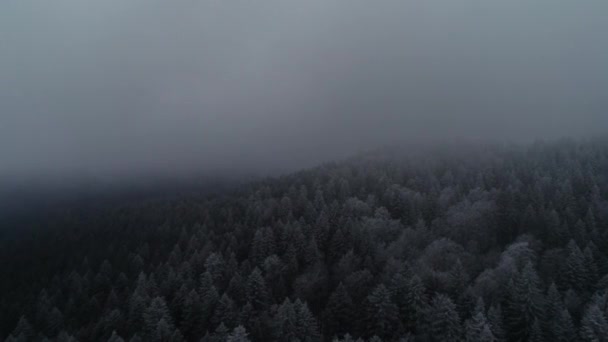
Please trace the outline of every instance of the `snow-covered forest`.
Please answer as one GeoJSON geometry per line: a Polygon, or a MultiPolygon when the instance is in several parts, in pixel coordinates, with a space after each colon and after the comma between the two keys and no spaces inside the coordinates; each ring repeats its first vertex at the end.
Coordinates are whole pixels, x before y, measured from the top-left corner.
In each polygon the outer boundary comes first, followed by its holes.
{"type": "Polygon", "coordinates": [[[3,229],[22,229],[15,236],[0,242],[0,340],[13,341],[303,341],[527,341],[540,342],[608,341],[608,142],[605,138],[518,145],[456,146],[403,151],[398,148],[370,152],[342,161],[284,176],[258,181],[219,193],[133,200],[80,210],[66,207],[28,222],[27,227],[7,227],[3,229]]]}

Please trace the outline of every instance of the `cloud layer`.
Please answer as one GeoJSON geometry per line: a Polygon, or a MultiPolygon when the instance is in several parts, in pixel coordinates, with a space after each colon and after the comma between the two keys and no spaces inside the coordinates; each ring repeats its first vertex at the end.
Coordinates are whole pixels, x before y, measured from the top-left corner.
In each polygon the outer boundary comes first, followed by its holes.
{"type": "Polygon", "coordinates": [[[608,26],[606,1],[507,0],[299,1],[109,0],[4,0],[0,8],[0,177],[111,177],[198,172],[265,172],[297,168],[382,144],[405,140],[480,139],[516,140],[597,134],[608,129],[608,26]]]}

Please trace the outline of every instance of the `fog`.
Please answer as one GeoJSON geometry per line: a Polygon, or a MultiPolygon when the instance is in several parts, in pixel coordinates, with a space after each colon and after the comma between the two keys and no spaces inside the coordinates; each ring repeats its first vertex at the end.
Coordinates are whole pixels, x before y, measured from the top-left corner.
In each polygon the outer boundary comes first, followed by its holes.
{"type": "Polygon", "coordinates": [[[608,127],[608,2],[601,0],[460,0],[344,1],[320,0],[295,1],[113,0],[3,0],[0,5],[0,176],[5,181],[17,178],[113,178],[159,175],[238,173],[268,173],[293,170],[386,144],[411,141],[446,141],[471,140],[524,141],[569,136],[578,137],[604,133],[608,127]]]}

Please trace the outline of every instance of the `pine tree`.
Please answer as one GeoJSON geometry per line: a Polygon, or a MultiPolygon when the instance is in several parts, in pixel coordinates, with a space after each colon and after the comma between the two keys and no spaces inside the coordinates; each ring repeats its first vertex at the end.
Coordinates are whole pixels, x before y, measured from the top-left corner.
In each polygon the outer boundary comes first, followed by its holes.
{"type": "Polygon", "coordinates": [[[453,298],[457,298],[464,293],[470,278],[460,260],[458,258],[448,274],[449,281],[447,285],[449,293],[453,298]]]}
{"type": "Polygon", "coordinates": [[[113,331],[110,337],[107,342],[124,342],[124,339],[117,334],[116,331],[113,331]]]}
{"type": "Polygon", "coordinates": [[[71,335],[64,330],[62,330],[58,335],[55,341],[58,342],[77,342],[77,340],[71,335]]]}
{"type": "Polygon", "coordinates": [[[320,262],[322,258],[321,255],[316,239],[313,236],[309,241],[304,250],[304,256],[303,254],[305,265],[309,267],[313,266],[320,262]]]}
{"type": "Polygon", "coordinates": [[[165,301],[162,297],[157,297],[152,300],[150,304],[143,314],[146,334],[153,339],[163,337],[166,335],[170,336],[174,330],[173,321],[165,301]],[[163,322],[161,327],[161,321],[163,322]]]}
{"type": "Polygon", "coordinates": [[[201,303],[201,324],[207,327],[207,324],[213,315],[216,306],[220,298],[216,288],[213,284],[213,278],[209,272],[205,272],[201,277],[201,284],[199,288],[200,299],[201,303]]]}
{"type": "Polygon", "coordinates": [[[330,295],[323,313],[323,319],[326,336],[341,336],[350,331],[351,322],[354,318],[353,305],[352,300],[346,289],[342,283],[340,283],[334,292],[330,295]]]}
{"type": "Polygon", "coordinates": [[[577,333],[570,314],[567,309],[563,309],[560,314],[556,317],[552,323],[552,332],[553,340],[549,339],[549,341],[564,342],[573,342],[577,341],[577,333]]]}
{"type": "Polygon", "coordinates": [[[49,313],[46,320],[46,327],[45,331],[49,337],[53,337],[58,335],[61,330],[63,326],[64,319],[63,315],[60,310],[55,306],[49,313]]]}
{"type": "Polygon", "coordinates": [[[242,325],[239,325],[231,332],[226,341],[227,342],[250,342],[247,331],[246,330],[242,325]]]}
{"type": "Polygon", "coordinates": [[[164,318],[161,318],[157,323],[155,328],[156,328],[154,332],[150,334],[150,341],[156,342],[160,342],[171,341],[171,339],[174,329],[170,323],[164,318]]]}
{"type": "Polygon", "coordinates": [[[561,274],[561,283],[563,288],[566,289],[571,288],[577,291],[581,291],[585,289],[587,285],[585,262],[584,256],[580,249],[574,240],[570,240],[567,247],[568,255],[563,267],[561,274]]]}
{"type": "Polygon", "coordinates": [[[400,270],[393,275],[390,281],[388,288],[391,293],[391,296],[395,304],[397,305],[401,322],[405,325],[404,328],[407,328],[406,320],[409,312],[408,303],[409,285],[409,278],[411,278],[411,273],[407,267],[400,270]]]}
{"type": "Polygon", "coordinates": [[[552,283],[549,288],[547,293],[544,312],[543,325],[548,340],[551,341],[556,340],[555,330],[553,324],[558,320],[562,313],[565,308],[562,301],[561,296],[559,292],[555,283],[552,283]]]}
{"type": "Polygon", "coordinates": [[[498,342],[506,341],[506,334],[504,328],[504,320],[500,304],[496,305],[489,308],[487,317],[491,332],[498,342]]]}
{"type": "Polygon", "coordinates": [[[318,342],[322,340],[322,337],[319,329],[318,324],[314,316],[308,307],[309,306],[298,298],[294,303],[294,308],[296,313],[297,323],[297,334],[300,341],[307,342],[318,342]]]}
{"type": "Polygon", "coordinates": [[[230,332],[226,326],[223,323],[219,325],[215,331],[211,336],[211,342],[224,342],[226,341],[228,337],[230,332]]]}
{"type": "Polygon", "coordinates": [[[508,312],[506,317],[509,329],[509,333],[514,340],[524,340],[530,336],[533,322],[538,319],[542,318],[543,298],[540,288],[540,280],[531,262],[528,262],[520,274],[515,277],[514,281],[510,282],[508,286],[508,312]]]}
{"type": "Polygon", "coordinates": [[[245,281],[239,272],[235,272],[230,281],[228,287],[227,292],[230,296],[230,297],[234,299],[236,303],[242,304],[242,303],[246,302],[246,290],[244,285],[245,281]]]}
{"type": "Polygon", "coordinates": [[[405,300],[400,308],[400,313],[403,320],[408,331],[415,332],[417,326],[420,322],[427,304],[427,300],[425,294],[426,290],[422,281],[416,274],[408,282],[405,300]]]}
{"type": "Polygon", "coordinates": [[[599,278],[598,273],[598,267],[594,257],[593,252],[588,245],[583,252],[584,257],[585,273],[585,281],[586,285],[585,290],[591,292],[595,290],[594,286],[597,282],[599,278]]]}
{"type": "Polygon", "coordinates": [[[247,302],[240,310],[238,317],[238,319],[239,323],[248,329],[252,328],[252,324],[251,324],[255,317],[254,315],[255,315],[254,309],[250,302],[247,302]]]}
{"type": "Polygon", "coordinates": [[[129,341],[130,342],[141,342],[144,341],[140,338],[138,334],[134,334],[129,341]]]}
{"type": "Polygon", "coordinates": [[[291,241],[287,247],[285,252],[282,258],[283,263],[284,263],[286,268],[284,273],[286,277],[286,279],[291,280],[298,274],[299,267],[297,249],[291,241]]]}
{"type": "Polygon", "coordinates": [[[475,342],[482,341],[483,339],[495,341],[496,339],[493,335],[491,331],[490,326],[487,320],[485,313],[485,306],[483,301],[481,297],[479,297],[471,318],[466,321],[465,326],[465,341],[470,342],[475,342]]]}
{"type": "Polygon", "coordinates": [[[546,321],[551,321],[557,317],[561,312],[564,308],[560,293],[555,284],[556,283],[552,283],[549,287],[546,298],[545,305],[546,303],[545,310],[545,317],[544,317],[546,321]]]}
{"type": "Polygon", "coordinates": [[[548,233],[547,237],[549,242],[553,245],[561,245],[565,238],[566,233],[561,231],[561,224],[560,220],[559,215],[555,209],[552,209],[545,217],[545,225],[548,233]]]}
{"type": "Polygon", "coordinates": [[[433,298],[429,307],[426,313],[426,323],[428,327],[427,332],[431,341],[441,342],[446,341],[458,341],[461,337],[462,329],[456,307],[450,298],[442,294],[436,294],[433,298]]]}
{"type": "Polygon", "coordinates": [[[144,319],[143,314],[147,307],[147,300],[140,290],[136,289],[129,299],[129,304],[128,325],[135,331],[140,331],[144,326],[144,319]]]}
{"type": "Polygon", "coordinates": [[[276,242],[274,234],[271,228],[267,227],[259,229],[255,233],[254,238],[252,242],[250,257],[255,266],[261,265],[265,258],[273,254],[277,254],[276,246],[276,242]]]}
{"type": "Polygon", "coordinates": [[[217,326],[222,322],[228,328],[236,326],[237,322],[237,310],[235,305],[231,298],[228,295],[224,293],[216,306],[211,322],[213,326],[217,326]]]}
{"type": "Polygon", "coordinates": [[[248,300],[256,309],[260,310],[264,310],[269,307],[271,301],[270,297],[264,278],[263,278],[260,270],[256,267],[252,272],[249,277],[247,283],[247,296],[248,300]]]}
{"type": "Polygon", "coordinates": [[[20,339],[24,340],[28,340],[32,339],[35,335],[34,329],[33,328],[25,316],[21,316],[15,328],[11,334],[12,336],[18,340],[20,339]]]}
{"type": "Polygon", "coordinates": [[[183,333],[187,336],[197,336],[201,333],[201,329],[200,325],[202,318],[202,307],[200,298],[197,292],[193,288],[188,294],[185,298],[183,302],[182,311],[182,319],[180,324],[180,328],[183,333]]]}
{"type": "Polygon", "coordinates": [[[175,329],[172,335],[171,334],[170,342],[183,342],[185,341],[184,337],[179,329],[175,329]]]}
{"type": "Polygon", "coordinates": [[[365,342],[361,339],[359,339],[355,340],[350,334],[346,334],[341,338],[337,338],[333,339],[333,342],[365,342]]]}
{"type": "Polygon", "coordinates": [[[379,284],[367,298],[369,305],[368,318],[369,326],[368,335],[371,336],[376,335],[383,338],[391,338],[399,329],[399,309],[392,301],[391,295],[387,288],[382,284],[379,284]]]}
{"type": "Polygon", "coordinates": [[[225,261],[222,255],[218,253],[213,253],[205,260],[205,267],[206,271],[210,274],[213,281],[214,285],[221,286],[224,282],[224,275],[226,267],[225,261]]]}
{"type": "Polygon", "coordinates": [[[490,327],[487,325],[485,325],[483,330],[480,335],[478,341],[481,342],[495,342],[499,341],[493,334],[490,327]]]}
{"type": "Polygon", "coordinates": [[[604,342],[608,341],[608,322],[604,313],[596,302],[592,302],[586,310],[581,321],[580,336],[584,341],[604,342]]]}
{"type": "Polygon", "coordinates": [[[346,240],[344,235],[341,229],[337,229],[333,235],[330,242],[328,251],[328,255],[331,262],[336,262],[342,255],[348,251],[348,247],[346,244],[346,240]]]}
{"type": "Polygon", "coordinates": [[[542,329],[538,320],[539,319],[535,320],[531,327],[530,335],[528,341],[531,342],[544,342],[544,337],[542,329]]]}
{"type": "Polygon", "coordinates": [[[298,340],[297,321],[297,315],[293,304],[287,297],[282,304],[278,307],[277,311],[272,320],[272,324],[273,336],[278,340],[293,341],[298,340]]]}

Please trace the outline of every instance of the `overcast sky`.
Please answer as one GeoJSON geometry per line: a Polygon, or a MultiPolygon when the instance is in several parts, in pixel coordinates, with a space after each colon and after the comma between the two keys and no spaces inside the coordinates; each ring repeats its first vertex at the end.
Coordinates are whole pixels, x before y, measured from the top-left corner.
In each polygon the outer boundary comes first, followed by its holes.
{"type": "Polygon", "coordinates": [[[599,134],[608,130],[608,0],[419,0],[379,1],[361,0],[254,0],[1,0],[0,11],[0,177],[111,177],[174,173],[293,169],[395,141],[470,139],[523,140],[599,134]]]}

